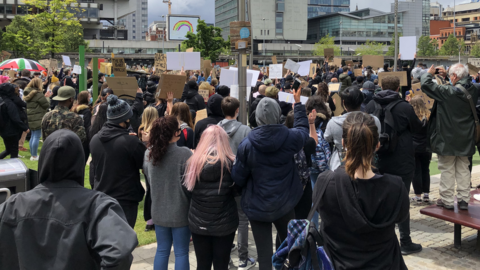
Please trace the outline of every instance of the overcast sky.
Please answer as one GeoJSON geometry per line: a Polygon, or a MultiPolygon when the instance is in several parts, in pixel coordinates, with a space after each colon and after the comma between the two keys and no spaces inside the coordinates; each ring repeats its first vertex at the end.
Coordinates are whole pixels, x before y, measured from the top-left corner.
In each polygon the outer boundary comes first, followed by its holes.
{"type": "MultiPolygon", "coordinates": [[[[172,0],[172,14],[200,15],[202,19],[209,23],[215,23],[214,12],[214,0],[172,0]]],[[[357,3],[359,9],[370,7],[379,10],[389,12],[391,4],[395,0],[350,0],[351,4],[351,11],[355,10],[357,3]]],[[[168,13],[168,5],[164,4],[162,0],[148,0],[149,4],[149,24],[153,21],[162,20],[161,16],[168,13]]],[[[446,7],[449,5],[453,7],[453,0],[429,0],[432,2],[438,2],[446,7]]],[[[470,0],[457,0],[456,4],[471,2],[470,0]]]]}

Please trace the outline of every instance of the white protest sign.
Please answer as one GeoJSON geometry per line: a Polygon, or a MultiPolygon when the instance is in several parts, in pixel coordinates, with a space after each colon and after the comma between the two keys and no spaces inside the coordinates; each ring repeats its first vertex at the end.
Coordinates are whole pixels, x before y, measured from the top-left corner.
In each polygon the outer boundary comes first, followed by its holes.
{"type": "Polygon", "coordinates": [[[184,70],[200,70],[201,68],[201,61],[200,52],[188,52],[190,53],[182,52],[168,52],[166,53],[167,57],[167,70],[181,70],[183,66],[184,70]]]}
{"type": "Polygon", "coordinates": [[[73,72],[73,73],[78,74],[82,74],[82,71],[81,66],[77,65],[74,65],[73,72]]]}
{"type": "MultiPolygon", "coordinates": [[[[293,94],[288,93],[284,92],[279,92],[278,95],[279,101],[283,101],[289,103],[295,103],[294,97],[293,94]]],[[[305,105],[308,100],[308,97],[302,96],[300,98],[300,102],[305,105]]]]}
{"type": "Polygon", "coordinates": [[[285,67],[284,68],[291,71],[295,73],[298,73],[298,71],[300,67],[300,65],[293,61],[289,59],[288,59],[285,64],[285,67]]]}
{"type": "Polygon", "coordinates": [[[230,88],[230,96],[235,98],[238,99],[239,99],[239,86],[237,85],[231,85],[230,88]]]}
{"type": "Polygon", "coordinates": [[[312,60],[308,60],[308,61],[299,62],[298,65],[300,65],[300,68],[299,68],[297,73],[301,76],[308,76],[310,73],[310,65],[312,62],[312,60]]]}
{"type": "Polygon", "coordinates": [[[417,45],[417,41],[416,36],[409,36],[407,37],[400,37],[400,48],[401,60],[413,60],[416,52],[417,45]]]}
{"type": "Polygon", "coordinates": [[[62,55],[63,63],[67,66],[72,66],[71,61],[69,56],[62,55]]]}
{"type": "Polygon", "coordinates": [[[279,79],[283,78],[283,65],[281,64],[273,64],[269,65],[269,78],[272,79],[279,79]]]}
{"type": "MultiPolygon", "coordinates": [[[[257,70],[253,70],[247,69],[247,79],[247,86],[256,86],[256,83],[260,73],[261,72],[257,70]],[[252,78],[250,79],[248,79],[248,78],[252,78]],[[249,82],[251,83],[248,83],[249,82]]],[[[234,67],[230,67],[230,70],[234,70],[238,72],[238,68],[234,67]]]]}
{"type": "Polygon", "coordinates": [[[238,74],[236,70],[228,69],[221,69],[219,85],[224,85],[229,86],[234,85],[238,85],[238,74]]]}

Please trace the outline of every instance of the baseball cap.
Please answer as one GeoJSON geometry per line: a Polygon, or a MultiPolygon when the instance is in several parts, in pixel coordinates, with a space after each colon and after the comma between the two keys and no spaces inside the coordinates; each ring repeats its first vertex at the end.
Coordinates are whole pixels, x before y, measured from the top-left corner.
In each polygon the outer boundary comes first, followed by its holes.
{"type": "Polygon", "coordinates": [[[74,88],[69,86],[63,86],[58,89],[58,93],[56,97],[53,98],[53,100],[60,101],[64,101],[68,99],[73,98],[75,97],[76,93],[74,88]]]}
{"type": "Polygon", "coordinates": [[[275,86],[271,86],[266,89],[265,96],[268,97],[274,98],[278,95],[279,89],[275,86]]]}

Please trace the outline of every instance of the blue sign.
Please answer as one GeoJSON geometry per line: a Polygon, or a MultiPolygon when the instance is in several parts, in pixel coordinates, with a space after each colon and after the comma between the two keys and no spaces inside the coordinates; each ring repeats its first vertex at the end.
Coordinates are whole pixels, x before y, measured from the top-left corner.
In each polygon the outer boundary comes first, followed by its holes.
{"type": "Polygon", "coordinates": [[[250,36],[250,32],[248,28],[245,27],[241,29],[240,32],[240,36],[242,39],[247,38],[250,36]]]}

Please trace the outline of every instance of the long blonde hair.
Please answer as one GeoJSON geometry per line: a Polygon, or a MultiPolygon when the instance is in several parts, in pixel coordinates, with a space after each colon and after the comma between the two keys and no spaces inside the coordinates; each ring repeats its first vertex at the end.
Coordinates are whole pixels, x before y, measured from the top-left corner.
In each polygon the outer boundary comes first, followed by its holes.
{"type": "Polygon", "coordinates": [[[28,84],[26,88],[32,88],[38,90],[42,90],[43,88],[42,84],[43,84],[42,80],[39,78],[35,78],[31,80],[28,84]]]}
{"type": "Polygon", "coordinates": [[[151,130],[153,122],[158,118],[159,118],[158,113],[158,111],[153,107],[147,107],[144,111],[142,117],[142,121],[140,126],[139,129],[138,135],[140,136],[142,130],[146,132],[148,132],[151,130]]]}
{"type": "Polygon", "coordinates": [[[426,107],[426,106],[423,100],[420,96],[415,96],[411,99],[410,103],[414,110],[417,116],[420,120],[424,120],[422,119],[426,118],[428,122],[431,113],[430,112],[426,107]]]}

